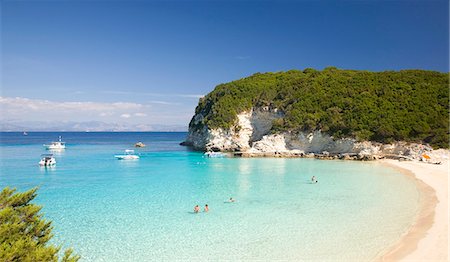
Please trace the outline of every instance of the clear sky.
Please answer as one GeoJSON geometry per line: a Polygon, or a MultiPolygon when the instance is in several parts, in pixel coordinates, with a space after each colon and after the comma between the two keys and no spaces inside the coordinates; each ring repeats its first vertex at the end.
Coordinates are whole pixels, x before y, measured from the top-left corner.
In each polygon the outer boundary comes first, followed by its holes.
{"type": "Polygon", "coordinates": [[[448,0],[354,1],[119,1],[1,1],[2,86],[0,104],[2,108],[1,121],[38,120],[44,111],[47,120],[97,121],[128,123],[187,125],[193,113],[199,97],[208,93],[218,84],[241,78],[259,72],[312,68],[321,69],[327,66],[378,71],[408,69],[424,69],[448,72],[449,46],[449,9],[448,0]]]}

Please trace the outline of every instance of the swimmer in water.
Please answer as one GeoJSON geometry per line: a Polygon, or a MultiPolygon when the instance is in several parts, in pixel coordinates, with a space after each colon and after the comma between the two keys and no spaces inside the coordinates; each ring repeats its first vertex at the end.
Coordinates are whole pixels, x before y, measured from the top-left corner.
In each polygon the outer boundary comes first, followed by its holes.
{"type": "Polygon", "coordinates": [[[200,209],[198,205],[197,204],[194,208],[194,212],[197,213],[201,210],[200,209]]]}

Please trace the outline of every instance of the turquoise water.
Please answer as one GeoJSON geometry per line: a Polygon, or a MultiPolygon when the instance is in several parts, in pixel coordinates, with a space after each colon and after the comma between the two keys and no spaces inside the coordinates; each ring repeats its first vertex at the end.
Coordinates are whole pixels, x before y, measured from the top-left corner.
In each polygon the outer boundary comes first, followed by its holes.
{"type": "Polygon", "coordinates": [[[287,261],[316,260],[337,260],[344,261],[373,259],[401,237],[413,220],[418,208],[419,193],[413,180],[397,171],[375,163],[344,161],[323,161],[311,159],[251,158],[204,158],[201,153],[190,151],[177,144],[185,138],[186,133],[62,133],[68,149],[56,155],[57,164],[55,168],[40,168],[37,164],[40,154],[46,153],[41,144],[57,139],[59,133],[30,133],[25,137],[18,133],[1,133],[0,187],[11,186],[23,190],[39,185],[39,194],[35,202],[42,205],[46,217],[54,221],[54,242],[73,247],[82,257],[82,261],[144,261],[203,260],[207,261],[228,260],[283,260],[287,261]],[[138,141],[143,141],[148,147],[137,150],[141,157],[138,161],[119,161],[114,158],[114,154],[120,153],[138,141]],[[208,203],[210,212],[195,214],[191,211],[196,204],[202,207],[208,203]],[[310,184],[310,178],[314,175],[318,178],[318,184],[310,184]],[[224,202],[231,197],[237,200],[233,203],[224,202]]]}

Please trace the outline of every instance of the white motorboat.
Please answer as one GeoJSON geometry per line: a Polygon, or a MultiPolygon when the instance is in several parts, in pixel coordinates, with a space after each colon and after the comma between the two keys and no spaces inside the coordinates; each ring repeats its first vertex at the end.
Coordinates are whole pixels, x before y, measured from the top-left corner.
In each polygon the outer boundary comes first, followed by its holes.
{"type": "Polygon", "coordinates": [[[205,157],[212,158],[222,158],[226,155],[220,152],[205,152],[204,155],[205,157]]]}
{"type": "Polygon", "coordinates": [[[116,158],[119,160],[132,160],[139,159],[139,156],[135,154],[134,155],[134,150],[125,150],[125,153],[122,155],[115,155],[115,159],[116,158]]]}
{"type": "Polygon", "coordinates": [[[47,150],[58,150],[65,149],[66,147],[65,142],[62,142],[61,137],[60,135],[59,137],[59,141],[55,141],[50,143],[49,145],[45,144],[42,146],[46,147],[47,150]]]}
{"type": "Polygon", "coordinates": [[[56,165],[56,161],[52,154],[45,154],[41,155],[41,160],[39,161],[39,165],[42,166],[52,166],[56,165]]]}

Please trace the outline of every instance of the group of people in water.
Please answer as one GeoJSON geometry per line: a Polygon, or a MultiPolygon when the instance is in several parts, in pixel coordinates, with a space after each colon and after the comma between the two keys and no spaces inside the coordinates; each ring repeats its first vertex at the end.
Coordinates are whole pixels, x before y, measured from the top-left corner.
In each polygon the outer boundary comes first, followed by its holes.
{"type": "MultiPolygon", "coordinates": [[[[313,176],[311,178],[311,183],[316,184],[314,183],[318,183],[317,177],[313,176]]],[[[200,212],[200,208],[199,205],[196,205],[194,208],[194,213],[198,213],[200,212]]],[[[204,212],[208,212],[209,211],[209,207],[207,203],[206,205],[205,203],[204,212]]],[[[235,202],[235,201],[231,196],[230,198],[227,202],[231,203],[235,202]]]]}
{"type": "MultiPolygon", "coordinates": [[[[311,178],[311,183],[314,183],[312,184],[318,183],[317,177],[313,176],[311,178]]],[[[198,213],[200,212],[200,208],[199,205],[196,205],[194,208],[194,213],[198,213]]],[[[207,203],[206,205],[205,203],[204,212],[208,212],[209,211],[209,207],[207,203]]],[[[231,196],[230,199],[227,201],[225,202],[231,203],[235,202],[235,201],[231,196]]]]}
{"type": "MultiPolygon", "coordinates": [[[[198,213],[200,212],[200,208],[199,205],[196,205],[194,208],[194,213],[198,213]]],[[[204,212],[208,212],[209,211],[209,207],[207,203],[206,205],[205,203],[204,212]]],[[[235,201],[231,196],[228,202],[230,203],[235,202],[235,201]]]]}
{"type": "MultiPolygon", "coordinates": [[[[196,205],[194,208],[194,213],[198,213],[200,212],[200,208],[199,205],[196,205]]],[[[208,212],[209,210],[208,204],[206,204],[204,208],[204,212],[208,212]]]]}
{"type": "MultiPolygon", "coordinates": [[[[311,179],[311,183],[314,183],[312,184],[318,183],[318,181],[316,177],[317,176],[312,176],[311,179]]],[[[194,213],[198,213],[200,212],[200,208],[199,205],[196,205],[194,208],[194,213]]],[[[204,212],[208,212],[209,211],[209,207],[207,203],[206,205],[205,203],[204,212]]],[[[229,197],[231,198],[227,201],[226,202],[232,203],[236,201],[231,197],[229,197]]]]}

